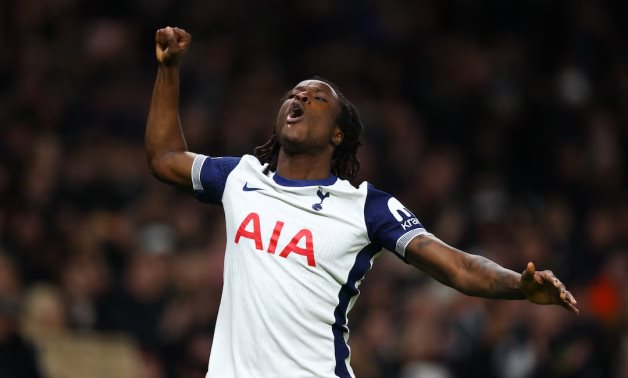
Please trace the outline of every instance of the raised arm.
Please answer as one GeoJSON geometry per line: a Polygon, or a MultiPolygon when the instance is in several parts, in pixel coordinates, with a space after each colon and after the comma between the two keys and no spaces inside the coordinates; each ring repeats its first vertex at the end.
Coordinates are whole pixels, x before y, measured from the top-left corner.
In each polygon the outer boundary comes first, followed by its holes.
{"type": "Polygon", "coordinates": [[[534,264],[530,263],[522,274],[504,268],[492,261],[481,256],[469,254],[451,247],[434,237],[427,235],[422,235],[414,238],[406,248],[406,260],[411,264],[427,273],[439,281],[467,295],[503,299],[525,299],[538,304],[558,304],[574,312],[578,313],[576,300],[555,275],[550,271],[535,271],[534,264]]]}
{"type": "Polygon", "coordinates": [[[167,183],[186,188],[192,188],[191,169],[195,154],[188,152],[186,142],[182,130],[179,118],[179,67],[182,56],[187,50],[191,41],[191,35],[182,29],[167,27],[156,32],[156,55],[159,65],[147,119],[145,135],[145,145],[149,166],[153,174],[159,179],[167,183]]]}

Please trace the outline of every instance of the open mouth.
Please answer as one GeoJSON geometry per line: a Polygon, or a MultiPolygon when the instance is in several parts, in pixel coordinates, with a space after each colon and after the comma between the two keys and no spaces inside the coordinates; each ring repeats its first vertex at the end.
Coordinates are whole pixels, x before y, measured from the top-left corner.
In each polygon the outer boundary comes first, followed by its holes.
{"type": "Polygon", "coordinates": [[[290,105],[289,112],[288,110],[287,122],[290,123],[296,123],[303,119],[304,115],[304,109],[303,104],[299,101],[293,101],[290,105]]]}

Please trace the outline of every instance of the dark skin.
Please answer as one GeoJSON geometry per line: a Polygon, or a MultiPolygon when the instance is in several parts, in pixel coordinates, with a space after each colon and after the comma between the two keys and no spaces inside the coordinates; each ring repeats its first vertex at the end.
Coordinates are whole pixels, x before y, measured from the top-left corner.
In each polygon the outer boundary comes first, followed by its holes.
{"type": "Polygon", "coordinates": [[[278,112],[276,128],[282,148],[280,149],[277,168],[277,173],[283,177],[294,179],[322,179],[328,177],[334,148],[342,142],[343,134],[336,121],[340,111],[340,106],[337,94],[328,84],[317,80],[307,80],[300,83],[290,91],[278,112]],[[290,117],[291,109],[299,109],[303,114],[297,118],[290,117]]]}
{"type": "MultiPolygon", "coordinates": [[[[449,246],[433,236],[422,235],[414,238],[407,246],[405,258],[409,263],[430,275],[440,282],[468,295],[490,298],[511,299],[526,299],[533,303],[559,305],[578,314],[577,301],[550,270],[538,271],[531,261],[521,275],[481,256],[469,254],[449,246]]],[[[300,83],[290,91],[278,112],[276,126],[281,146],[278,159],[277,174],[289,179],[321,179],[329,177],[333,150],[342,142],[343,134],[336,120],[340,111],[338,95],[328,84],[316,80],[308,80],[300,83]]],[[[178,116],[179,100],[179,65],[192,40],[190,34],[181,29],[169,27],[156,31],[156,54],[159,66],[147,121],[145,144],[149,165],[153,174],[164,182],[191,190],[192,184],[190,173],[195,154],[188,151],[178,116]]]]}

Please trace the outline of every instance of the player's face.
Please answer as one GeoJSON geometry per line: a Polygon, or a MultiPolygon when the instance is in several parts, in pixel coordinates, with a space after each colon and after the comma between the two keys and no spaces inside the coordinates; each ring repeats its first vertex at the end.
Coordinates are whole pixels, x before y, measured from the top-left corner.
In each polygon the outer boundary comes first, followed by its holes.
{"type": "Polygon", "coordinates": [[[316,80],[305,80],[294,87],[286,96],[279,110],[276,126],[281,146],[289,153],[314,153],[326,150],[331,151],[342,142],[343,134],[336,122],[341,108],[337,93],[326,83],[316,80]]]}

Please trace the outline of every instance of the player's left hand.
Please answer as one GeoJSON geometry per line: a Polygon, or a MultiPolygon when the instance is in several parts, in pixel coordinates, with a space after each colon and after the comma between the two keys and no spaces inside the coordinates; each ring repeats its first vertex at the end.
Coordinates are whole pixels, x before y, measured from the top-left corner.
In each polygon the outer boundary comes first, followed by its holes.
{"type": "Polygon", "coordinates": [[[530,302],[538,304],[555,304],[560,305],[573,312],[579,313],[579,309],[576,307],[577,302],[571,293],[567,291],[565,285],[554,275],[552,271],[547,270],[543,271],[535,271],[535,267],[533,263],[529,262],[526,269],[521,275],[520,288],[530,302]]]}

